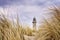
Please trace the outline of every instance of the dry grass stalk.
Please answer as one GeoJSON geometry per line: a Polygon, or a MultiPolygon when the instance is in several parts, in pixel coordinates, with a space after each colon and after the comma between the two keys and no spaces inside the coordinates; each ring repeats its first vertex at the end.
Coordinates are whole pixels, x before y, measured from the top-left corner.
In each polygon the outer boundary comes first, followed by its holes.
{"type": "Polygon", "coordinates": [[[54,7],[54,9],[50,9],[49,12],[50,10],[53,15],[52,18],[47,20],[44,18],[45,21],[43,25],[42,23],[42,28],[41,26],[37,34],[39,35],[36,36],[36,40],[60,40],[60,8],[58,7],[54,7]]]}

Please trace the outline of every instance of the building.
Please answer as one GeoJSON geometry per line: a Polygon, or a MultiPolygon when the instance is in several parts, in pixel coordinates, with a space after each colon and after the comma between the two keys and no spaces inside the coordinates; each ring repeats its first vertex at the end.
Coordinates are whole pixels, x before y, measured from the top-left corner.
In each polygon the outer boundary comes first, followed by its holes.
{"type": "Polygon", "coordinates": [[[36,18],[34,16],[33,20],[32,24],[33,22],[33,30],[36,30],[36,18]]]}

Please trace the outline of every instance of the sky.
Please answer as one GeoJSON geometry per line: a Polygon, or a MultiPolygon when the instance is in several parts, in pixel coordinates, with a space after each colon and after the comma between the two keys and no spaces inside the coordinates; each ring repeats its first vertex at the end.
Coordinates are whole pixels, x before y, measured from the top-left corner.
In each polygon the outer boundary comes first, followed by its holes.
{"type": "Polygon", "coordinates": [[[46,17],[46,18],[52,16],[48,14],[49,15],[45,14],[47,12],[44,10],[47,10],[47,8],[54,5],[59,6],[60,4],[60,0],[0,0],[0,14],[2,12],[3,13],[9,17],[9,18],[14,20],[15,22],[16,18],[16,17],[18,13],[19,20],[21,24],[30,25],[32,28],[32,23],[33,17],[36,17],[37,23],[37,24],[41,24],[39,23],[43,21],[43,16],[46,17]]]}

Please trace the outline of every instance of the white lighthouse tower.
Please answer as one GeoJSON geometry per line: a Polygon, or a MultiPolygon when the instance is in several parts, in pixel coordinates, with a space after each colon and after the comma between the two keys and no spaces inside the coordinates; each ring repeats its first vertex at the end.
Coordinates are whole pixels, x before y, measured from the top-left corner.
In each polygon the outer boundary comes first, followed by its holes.
{"type": "Polygon", "coordinates": [[[32,24],[33,22],[33,30],[36,31],[36,18],[34,16],[33,20],[32,24]]]}

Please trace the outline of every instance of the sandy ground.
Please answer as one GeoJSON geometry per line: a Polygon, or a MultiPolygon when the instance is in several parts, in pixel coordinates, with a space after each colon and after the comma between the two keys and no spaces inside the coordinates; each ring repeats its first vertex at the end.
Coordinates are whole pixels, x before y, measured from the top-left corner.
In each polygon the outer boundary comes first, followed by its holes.
{"type": "Polygon", "coordinates": [[[30,36],[24,35],[25,40],[34,40],[35,38],[35,36],[30,36]]]}

